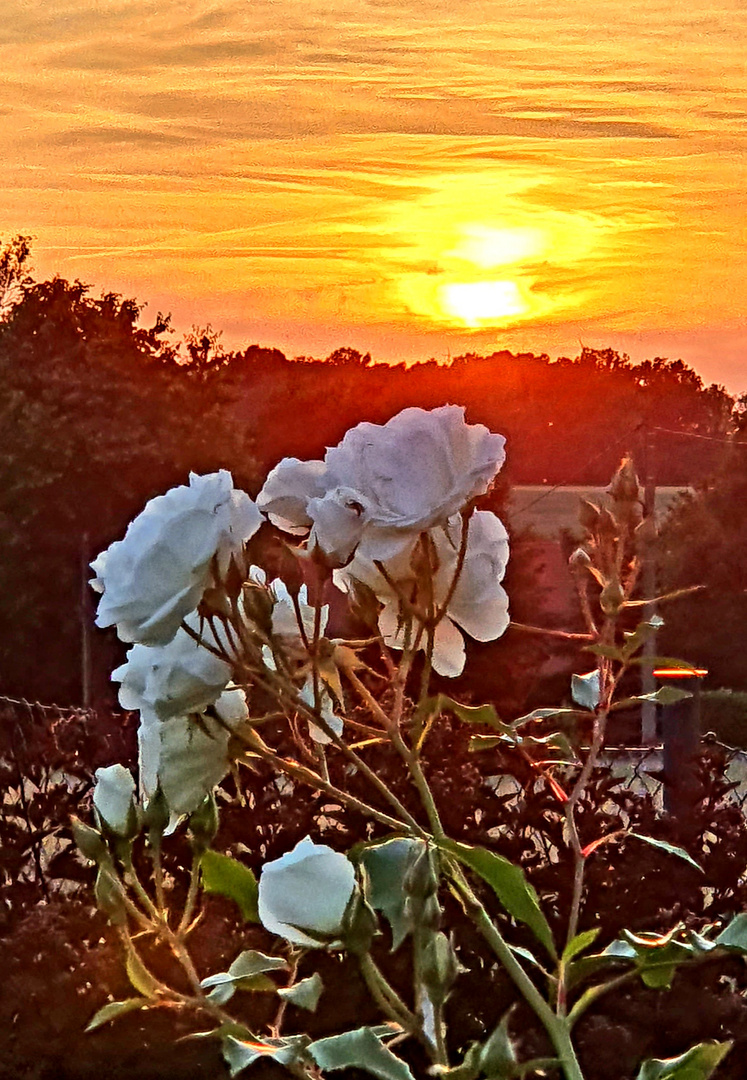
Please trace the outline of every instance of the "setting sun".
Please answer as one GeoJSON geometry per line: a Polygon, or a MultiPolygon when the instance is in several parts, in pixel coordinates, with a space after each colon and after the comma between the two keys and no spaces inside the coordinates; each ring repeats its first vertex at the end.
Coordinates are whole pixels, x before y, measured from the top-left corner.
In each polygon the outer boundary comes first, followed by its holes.
{"type": "Polygon", "coordinates": [[[442,286],[439,292],[439,300],[444,311],[448,315],[456,317],[467,326],[473,328],[483,325],[493,325],[511,317],[524,315],[529,309],[516,282],[508,280],[502,281],[486,281],[471,283],[455,283],[442,286]]]}

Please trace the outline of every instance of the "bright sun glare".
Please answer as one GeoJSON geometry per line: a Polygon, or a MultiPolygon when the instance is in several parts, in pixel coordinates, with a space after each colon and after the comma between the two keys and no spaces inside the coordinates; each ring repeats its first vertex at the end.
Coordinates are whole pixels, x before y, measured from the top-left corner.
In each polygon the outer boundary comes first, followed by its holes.
{"type": "Polygon", "coordinates": [[[527,312],[528,307],[516,282],[509,280],[500,281],[483,281],[471,283],[455,283],[443,285],[439,288],[438,295],[439,303],[445,314],[457,318],[471,328],[502,321],[513,316],[521,316],[527,312]]]}
{"type": "Polygon", "coordinates": [[[532,279],[524,270],[544,255],[550,243],[550,237],[541,228],[518,226],[490,226],[473,222],[461,222],[439,237],[444,245],[436,256],[439,272],[428,276],[414,275],[400,286],[410,309],[438,322],[478,329],[508,324],[535,314],[537,302],[531,291],[532,279]]]}
{"type": "Polygon", "coordinates": [[[495,228],[477,224],[468,224],[462,227],[460,241],[448,254],[482,268],[488,268],[512,264],[535,259],[543,253],[547,246],[548,240],[541,230],[527,227],[495,228]]]}

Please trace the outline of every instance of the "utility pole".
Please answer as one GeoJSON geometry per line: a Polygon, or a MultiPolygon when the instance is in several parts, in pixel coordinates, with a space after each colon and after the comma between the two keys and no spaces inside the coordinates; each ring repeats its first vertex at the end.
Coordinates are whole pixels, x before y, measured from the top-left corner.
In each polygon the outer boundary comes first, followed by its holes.
{"type": "MultiPolygon", "coordinates": [[[[653,598],[656,594],[657,581],[655,557],[656,529],[656,481],[653,434],[646,419],[642,429],[642,448],[644,483],[643,512],[643,540],[641,556],[643,561],[642,584],[644,598],[653,598]]],[[[653,659],[656,655],[656,632],[654,631],[645,639],[642,655],[641,691],[643,695],[655,693],[656,688],[653,659]]],[[[657,741],[657,714],[655,701],[643,701],[641,715],[641,741],[643,745],[654,745],[657,741]]],[[[644,607],[644,620],[650,622],[656,614],[656,606],[652,603],[644,607]]]]}
{"type": "Polygon", "coordinates": [[[80,601],[79,605],[80,619],[81,669],[81,701],[83,709],[89,709],[91,705],[91,668],[90,601],[88,580],[89,572],[89,535],[85,531],[81,537],[80,560],[80,601]]]}

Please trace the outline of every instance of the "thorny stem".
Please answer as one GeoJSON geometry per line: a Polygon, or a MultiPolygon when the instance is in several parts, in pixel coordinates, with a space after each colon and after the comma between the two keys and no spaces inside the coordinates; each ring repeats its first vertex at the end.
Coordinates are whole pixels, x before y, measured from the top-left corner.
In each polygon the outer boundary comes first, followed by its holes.
{"type": "MultiPolygon", "coordinates": [[[[404,701],[404,693],[395,697],[394,716],[389,718],[377,701],[353,671],[347,670],[346,674],[351,683],[364,701],[385,726],[390,740],[409,770],[412,779],[417,789],[428,818],[434,836],[443,837],[444,833],[436,805],[417,756],[406,744],[399,727],[404,701]]],[[[412,658],[411,650],[405,650],[398,675],[398,687],[404,687],[412,658]]],[[[420,837],[425,835],[420,826],[412,819],[420,837]]]]}
{"type": "Polygon", "coordinates": [[[360,969],[370,993],[385,1015],[399,1024],[407,1031],[412,1034],[418,1035],[420,1031],[420,1026],[417,1018],[409,1009],[383,975],[371,957],[370,953],[366,952],[359,955],[360,969]]]}
{"type": "MultiPolygon", "coordinates": [[[[279,1006],[270,1029],[272,1037],[279,1038],[281,1031],[284,1017],[287,1007],[287,998],[281,997],[279,1006]]],[[[301,957],[301,953],[296,953],[290,960],[290,971],[288,979],[288,987],[292,986],[295,982],[301,957]]]]}
{"type": "MultiPolygon", "coordinates": [[[[410,820],[399,820],[384,813],[326,781],[314,771],[292,760],[284,758],[270,748],[254,730],[238,736],[250,750],[272,765],[279,771],[313,788],[331,796],[345,805],[399,832],[407,831],[408,827],[416,829],[419,835],[424,836],[423,830],[415,823],[411,824],[410,820]]],[[[407,819],[411,817],[408,812],[407,819]]]]}
{"type": "Polygon", "coordinates": [[[199,885],[200,856],[194,853],[192,859],[189,883],[184,909],[177,932],[180,936],[184,934],[191,923],[198,895],[199,885]]]}
{"type": "Polygon", "coordinates": [[[156,905],[159,916],[162,920],[166,918],[166,909],[164,891],[164,881],[163,868],[161,858],[160,846],[157,845],[152,848],[153,874],[155,886],[156,898],[156,905]]]}
{"type": "Polygon", "coordinates": [[[571,641],[575,641],[592,642],[596,637],[596,633],[577,633],[547,628],[537,627],[530,625],[519,623],[512,620],[509,627],[523,632],[553,637],[571,641]]]}
{"type": "Polygon", "coordinates": [[[521,966],[500,932],[469,885],[460,868],[450,859],[449,868],[452,886],[462,902],[467,915],[473,922],[546,1030],[557,1052],[567,1080],[584,1080],[572,1042],[566,1017],[557,1017],[521,966]]]}

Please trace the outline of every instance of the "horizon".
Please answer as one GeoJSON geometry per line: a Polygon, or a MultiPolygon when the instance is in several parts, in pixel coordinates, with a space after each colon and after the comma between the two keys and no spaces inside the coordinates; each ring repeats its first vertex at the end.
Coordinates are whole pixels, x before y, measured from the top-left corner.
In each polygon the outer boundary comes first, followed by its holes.
{"type": "Polygon", "coordinates": [[[311,0],[302,7],[287,0],[154,2],[150,0],[67,0],[53,12],[44,0],[28,0],[6,12],[1,37],[4,180],[0,236],[34,235],[34,269],[40,278],[56,274],[146,303],[144,320],[171,311],[178,333],[211,325],[229,350],[255,343],[293,355],[327,355],[342,345],[370,353],[377,363],[411,362],[504,350],[574,357],[584,348],[612,348],[632,359],[681,358],[708,383],[722,384],[734,395],[747,390],[745,199],[747,11],[735,0],[698,0],[679,11],[660,0],[611,0],[603,9],[587,0],[468,3],[456,11],[444,0],[311,0]]]}

